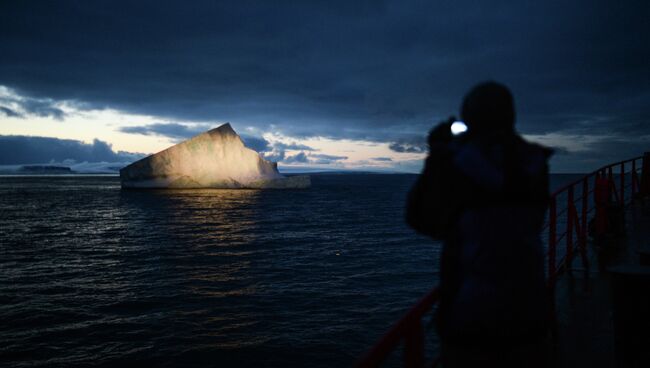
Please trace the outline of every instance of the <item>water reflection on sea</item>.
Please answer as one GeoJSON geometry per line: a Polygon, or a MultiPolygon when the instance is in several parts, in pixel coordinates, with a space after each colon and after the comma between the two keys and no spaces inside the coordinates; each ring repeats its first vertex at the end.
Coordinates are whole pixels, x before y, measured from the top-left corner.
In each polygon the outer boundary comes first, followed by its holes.
{"type": "Polygon", "coordinates": [[[0,178],[0,316],[0,363],[15,366],[80,365],[115,366],[129,364],[165,366],[348,366],[417,298],[436,283],[437,246],[410,231],[402,221],[404,194],[415,177],[407,175],[326,175],[313,177],[313,189],[293,191],[219,190],[121,191],[117,177],[0,178]]]}

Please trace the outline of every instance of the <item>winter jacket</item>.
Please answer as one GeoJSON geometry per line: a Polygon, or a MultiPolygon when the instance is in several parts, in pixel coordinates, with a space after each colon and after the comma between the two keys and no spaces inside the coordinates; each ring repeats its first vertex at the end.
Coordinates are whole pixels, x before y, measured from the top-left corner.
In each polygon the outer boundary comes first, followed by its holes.
{"type": "Polygon", "coordinates": [[[430,151],[423,171],[409,194],[406,215],[408,224],[419,232],[443,241],[440,280],[441,298],[437,315],[437,328],[443,340],[459,344],[472,345],[498,344],[529,341],[545,335],[548,325],[548,295],[545,287],[544,250],[540,237],[548,200],[548,160],[552,151],[541,146],[529,143],[514,133],[496,133],[490,136],[463,136],[456,138],[436,136],[435,130],[429,138],[430,151]]]}

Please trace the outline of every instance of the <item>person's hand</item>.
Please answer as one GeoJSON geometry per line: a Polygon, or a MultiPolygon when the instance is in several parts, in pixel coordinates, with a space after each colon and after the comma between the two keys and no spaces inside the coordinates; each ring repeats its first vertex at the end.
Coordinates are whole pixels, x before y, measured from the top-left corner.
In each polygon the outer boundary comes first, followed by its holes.
{"type": "Polygon", "coordinates": [[[451,132],[451,125],[457,120],[454,116],[450,116],[447,120],[441,122],[435,127],[430,131],[428,138],[428,143],[430,148],[437,145],[449,143],[452,140],[453,136],[451,132]]]}

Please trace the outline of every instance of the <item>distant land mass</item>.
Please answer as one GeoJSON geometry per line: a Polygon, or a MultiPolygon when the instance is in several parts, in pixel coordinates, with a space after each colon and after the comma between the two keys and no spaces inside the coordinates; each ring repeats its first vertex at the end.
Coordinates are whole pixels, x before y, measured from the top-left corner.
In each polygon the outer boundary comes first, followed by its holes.
{"type": "Polygon", "coordinates": [[[20,174],[46,175],[75,174],[69,167],[61,166],[39,165],[24,165],[19,168],[17,172],[20,174]]]}
{"type": "Polygon", "coordinates": [[[157,153],[146,157],[120,169],[121,184],[125,188],[277,188],[305,188],[310,186],[310,177],[305,175],[287,177],[279,173],[276,163],[265,160],[255,151],[247,147],[229,123],[200,134],[157,153]]]}

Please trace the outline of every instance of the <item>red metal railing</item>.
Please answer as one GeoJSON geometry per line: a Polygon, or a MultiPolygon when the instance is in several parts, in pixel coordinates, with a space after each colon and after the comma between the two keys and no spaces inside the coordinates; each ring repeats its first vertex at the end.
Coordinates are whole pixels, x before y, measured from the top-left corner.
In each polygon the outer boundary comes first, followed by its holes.
{"type": "MultiPolygon", "coordinates": [[[[636,194],[642,191],[646,194],[650,194],[650,152],[645,155],[604,166],[580,179],[565,185],[552,193],[550,197],[548,220],[542,231],[547,231],[548,286],[553,296],[556,279],[563,272],[571,269],[576,252],[580,254],[584,268],[589,267],[586,250],[589,228],[588,215],[595,211],[593,228],[596,235],[607,231],[607,206],[614,204],[625,205],[633,200],[636,194]],[[557,206],[562,200],[567,205],[558,211],[557,206]],[[558,246],[564,241],[564,252],[560,252],[558,246]],[[638,170],[642,167],[642,177],[639,181],[638,170]],[[642,166],[637,165],[639,161],[643,162],[642,166]],[[620,182],[617,188],[616,179],[620,182]],[[593,192],[593,200],[589,198],[593,192]]],[[[405,367],[425,367],[425,333],[422,320],[425,315],[430,312],[439,297],[438,287],[434,287],[417,303],[357,362],[357,367],[377,367],[404,341],[403,362],[405,367]]],[[[436,367],[437,358],[429,366],[436,367]]]]}
{"type": "Polygon", "coordinates": [[[580,254],[582,263],[585,268],[589,267],[586,251],[589,228],[588,216],[594,211],[593,229],[594,235],[600,235],[606,232],[610,226],[608,222],[607,208],[611,205],[624,206],[633,200],[634,196],[638,193],[640,186],[638,171],[641,167],[638,163],[644,160],[642,156],[607,165],[593,172],[556,190],[550,197],[548,221],[544,228],[548,233],[547,242],[548,246],[548,281],[550,289],[554,287],[557,278],[563,271],[571,269],[576,253],[580,254]],[[557,206],[560,201],[565,201],[565,205],[561,211],[557,211],[557,206]],[[564,240],[564,251],[559,247],[564,240]],[[594,198],[589,200],[592,193],[594,198]]]}
{"type": "Polygon", "coordinates": [[[424,361],[425,335],[422,320],[423,316],[428,313],[439,298],[437,286],[427,294],[405,314],[362,358],[357,364],[357,367],[378,367],[398,345],[404,340],[403,362],[405,367],[420,367],[424,366],[424,361]]]}

